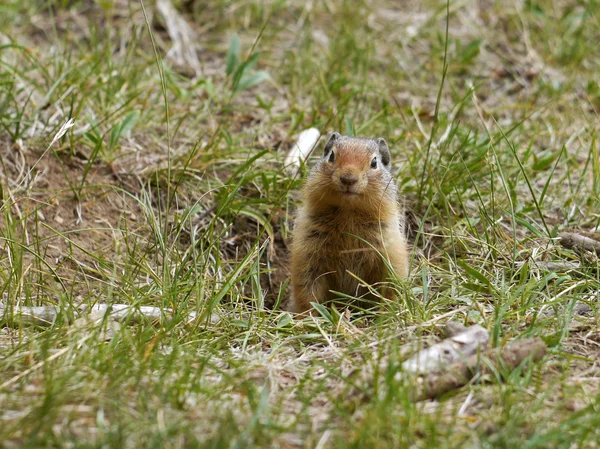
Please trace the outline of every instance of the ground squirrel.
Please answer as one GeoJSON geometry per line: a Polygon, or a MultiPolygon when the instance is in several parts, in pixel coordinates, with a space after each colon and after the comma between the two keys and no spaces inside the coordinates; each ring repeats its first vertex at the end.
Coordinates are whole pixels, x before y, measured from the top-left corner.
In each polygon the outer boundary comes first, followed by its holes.
{"type": "Polygon", "coordinates": [[[397,189],[391,174],[390,150],[384,138],[370,139],[343,136],[334,132],[324,147],[323,156],[312,170],[303,191],[303,205],[299,210],[292,236],[291,259],[292,302],[295,312],[305,313],[311,310],[311,302],[324,302],[338,297],[333,291],[370,301],[377,298],[361,285],[357,277],[377,289],[385,297],[389,297],[389,288],[383,287],[390,278],[389,265],[398,277],[406,277],[408,269],[408,253],[404,230],[404,220],[397,196],[397,189]]]}

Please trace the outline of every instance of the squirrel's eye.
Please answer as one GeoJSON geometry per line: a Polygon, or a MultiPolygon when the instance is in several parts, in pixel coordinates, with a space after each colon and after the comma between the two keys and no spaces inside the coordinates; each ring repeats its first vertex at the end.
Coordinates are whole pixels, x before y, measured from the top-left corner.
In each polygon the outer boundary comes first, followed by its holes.
{"type": "Polygon", "coordinates": [[[335,160],[335,154],[333,150],[332,150],[329,156],[328,161],[330,162],[334,162],[335,160]]]}
{"type": "Polygon", "coordinates": [[[377,159],[378,158],[374,157],[371,162],[370,167],[374,169],[377,168],[377,159]]]}

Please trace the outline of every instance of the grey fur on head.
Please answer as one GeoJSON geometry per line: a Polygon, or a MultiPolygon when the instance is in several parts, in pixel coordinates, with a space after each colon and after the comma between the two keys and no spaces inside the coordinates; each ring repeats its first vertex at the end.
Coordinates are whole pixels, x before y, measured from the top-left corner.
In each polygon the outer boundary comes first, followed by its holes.
{"type": "Polygon", "coordinates": [[[379,150],[379,152],[381,156],[381,160],[385,167],[389,169],[390,167],[391,157],[389,148],[385,139],[383,138],[378,138],[376,140],[379,150]]]}
{"type": "Polygon", "coordinates": [[[385,139],[383,138],[375,138],[377,139],[343,136],[337,132],[333,132],[330,136],[324,147],[323,153],[323,157],[327,157],[335,144],[340,141],[348,143],[354,142],[354,144],[360,142],[370,148],[378,151],[382,165],[389,171],[391,170],[391,156],[389,148],[385,139]]]}
{"type": "Polygon", "coordinates": [[[340,133],[336,132],[333,132],[330,137],[325,146],[323,156],[326,156],[332,148],[335,142],[336,141],[341,137],[340,133]]]}

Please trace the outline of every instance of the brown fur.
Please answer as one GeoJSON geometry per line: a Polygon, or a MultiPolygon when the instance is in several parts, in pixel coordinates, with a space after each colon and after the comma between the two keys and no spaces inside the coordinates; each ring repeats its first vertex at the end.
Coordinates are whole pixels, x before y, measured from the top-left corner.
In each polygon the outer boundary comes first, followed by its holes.
{"type": "Polygon", "coordinates": [[[380,288],[391,277],[383,258],[388,260],[397,276],[406,277],[408,269],[408,251],[404,231],[404,220],[398,203],[396,186],[389,171],[389,151],[383,139],[365,139],[345,137],[335,133],[325,147],[324,156],[313,169],[303,190],[304,205],[299,210],[293,234],[291,253],[292,302],[295,312],[307,312],[311,310],[310,302],[322,302],[335,298],[334,291],[371,300],[375,299],[360,284],[356,277],[379,289],[384,296],[389,296],[389,289],[380,288]],[[370,168],[373,157],[377,157],[377,168],[370,168]],[[330,160],[332,151],[334,160],[330,160]],[[356,235],[370,244],[360,240],[356,235]]]}

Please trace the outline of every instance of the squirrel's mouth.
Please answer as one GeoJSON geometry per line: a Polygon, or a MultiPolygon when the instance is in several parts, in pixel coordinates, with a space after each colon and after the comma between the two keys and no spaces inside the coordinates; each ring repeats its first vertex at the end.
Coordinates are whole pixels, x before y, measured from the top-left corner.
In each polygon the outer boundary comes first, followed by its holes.
{"type": "Polygon", "coordinates": [[[362,183],[358,182],[349,183],[347,182],[341,182],[341,180],[337,180],[339,181],[334,183],[335,189],[342,198],[357,198],[361,196],[365,191],[365,187],[362,183]]]}

